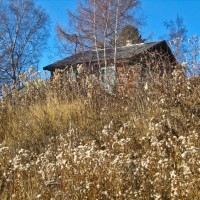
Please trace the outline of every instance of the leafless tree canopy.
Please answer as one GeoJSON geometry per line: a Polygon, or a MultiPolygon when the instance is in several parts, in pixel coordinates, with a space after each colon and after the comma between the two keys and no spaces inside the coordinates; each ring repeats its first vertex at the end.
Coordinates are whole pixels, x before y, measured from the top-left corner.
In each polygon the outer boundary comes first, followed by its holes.
{"type": "Polygon", "coordinates": [[[164,25],[168,31],[168,40],[171,48],[174,54],[179,62],[182,63],[184,58],[184,53],[186,53],[186,47],[185,43],[187,39],[187,35],[188,31],[185,25],[184,24],[184,20],[182,17],[178,16],[177,16],[175,20],[171,20],[167,21],[164,22],[164,25]]]}
{"type": "Polygon", "coordinates": [[[65,37],[64,32],[69,34],[72,33],[76,35],[76,39],[75,44],[79,46],[79,50],[91,48],[93,49],[100,48],[105,48],[109,46],[117,46],[116,42],[120,32],[126,24],[132,24],[137,27],[139,22],[134,16],[134,12],[135,8],[140,4],[139,0],[80,0],[79,5],[76,11],[72,12],[68,11],[68,15],[70,20],[71,28],[69,31],[64,30],[62,27],[58,26],[58,36],[63,39],[63,35],[68,42],[72,42],[69,37],[65,37]]]}
{"type": "Polygon", "coordinates": [[[1,1],[0,4],[0,68],[0,80],[1,84],[7,82],[13,82],[15,85],[19,83],[18,76],[25,69],[31,65],[37,64],[43,48],[45,44],[46,39],[48,35],[48,17],[44,10],[40,7],[36,5],[34,0],[9,0],[7,1],[1,1]]]}

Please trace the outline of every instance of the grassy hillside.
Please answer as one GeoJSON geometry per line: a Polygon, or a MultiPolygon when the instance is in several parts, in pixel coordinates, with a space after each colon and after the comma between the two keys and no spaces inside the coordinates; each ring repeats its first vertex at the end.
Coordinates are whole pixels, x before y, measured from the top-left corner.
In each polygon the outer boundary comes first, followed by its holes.
{"type": "Polygon", "coordinates": [[[200,109],[200,78],[187,78],[176,72],[173,79],[155,80],[147,83],[132,94],[110,94],[103,90],[98,80],[93,77],[85,77],[79,82],[65,78],[58,74],[52,82],[35,80],[30,82],[22,91],[13,90],[10,95],[8,86],[4,88],[4,97],[0,103],[0,199],[24,200],[31,199],[49,200],[80,199],[162,199],[166,200],[171,199],[197,199],[200,195],[200,109]]]}

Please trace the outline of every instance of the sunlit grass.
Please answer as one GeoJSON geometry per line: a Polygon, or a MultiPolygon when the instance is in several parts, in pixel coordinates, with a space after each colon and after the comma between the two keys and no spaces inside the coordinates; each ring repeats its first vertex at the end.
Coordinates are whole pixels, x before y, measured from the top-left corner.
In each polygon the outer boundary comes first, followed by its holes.
{"type": "Polygon", "coordinates": [[[200,192],[200,168],[199,164],[200,156],[200,144],[199,140],[200,126],[200,81],[199,77],[189,79],[185,77],[157,80],[149,82],[136,91],[134,95],[124,94],[110,94],[103,90],[100,83],[92,78],[82,77],[82,81],[77,82],[57,75],[54,80],[39,83],[31,81],[25,90],[13,91],[3,97],[0,106],[0,118],[1,122],[0,133],[0,199],[39,199],[43,200],[56,199],[191,199],[198,199],[200,192]]]}

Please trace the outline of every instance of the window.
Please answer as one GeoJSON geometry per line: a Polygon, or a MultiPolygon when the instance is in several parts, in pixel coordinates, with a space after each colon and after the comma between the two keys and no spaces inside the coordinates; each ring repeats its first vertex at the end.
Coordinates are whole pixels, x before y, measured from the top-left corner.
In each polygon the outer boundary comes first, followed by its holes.
{"type": "Polygon", "coordinates": [[[70,78],[77,78],[78,74],[78,72],[77,67],[73,66],[74,67],[70,67],[67,72],[67,76],[70,78]]]}
{"type": "Polygon", "coordinates": [[[111,92],[113,92],[115,86],[116,78],[116,71],[114,66],[109,66],[107,67],[101,67],[101,78],[104,88],[110,91],[111,92]]]}

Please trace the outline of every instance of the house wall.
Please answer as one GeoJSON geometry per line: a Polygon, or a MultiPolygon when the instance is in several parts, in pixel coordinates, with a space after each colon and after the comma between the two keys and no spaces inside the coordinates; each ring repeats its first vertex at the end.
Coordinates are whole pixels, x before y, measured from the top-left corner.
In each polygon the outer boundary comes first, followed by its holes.
{"type": "Polygon", "coordinates": [[[116,85],[117,91],[121,93],[132,92],[137,88],[140,86],[142,79],[142,70],[143,66],[140,64],[118,64],[117,68],[116,69],[117,79],[117,83],[116,85]]]}
{"type": "Polygon", "coordinates": [[[140,88],[143,87],[146,81],[158,81],[164,77],[162,76],[168,76],[169,78],[172,77],[172,73],[177,64],[178,63],[173,61],[168,53],[167,55],[166,52],[156,51],[155,50],[151,52],[146,52],[125,62],[119,62],[116,69],[117,79],[117,85],[116,87],[118,92],[127,93],[131,93],[140,88]]]}
{"type": "MultiPolygon", "coordinates": [[[[136,89],[143,87],[145,82],[148,81],[160,78],[162,78],[163,74],[172,74],[174,68],[174,64],[171,59],[170,55],[165,52],[153,50],[146,52],[142,53],[130,59],[122,59],[117,61],[115,72],[114,74],[115,78],[112,77],[112,84],[110,87],[112,91],[116,91],[120,93],[128,93],[135,92],[136,89]]],[[[106,71],[104,66],[105,62],[102,61],[101,66],[101,70],[98,66],[98,62],[94,62],[86,63],[84,70],[84,74],[93,74],[98,77],[102,76],[100,77],[103,82],[104,88],[110,82],[104,78],[109,78],[109,74],[102,74],[106,71]]],[[[107,61],[107,68],[113,68],[113,61],[107,61]]],[[[74,77],[79,81],[80,75],[74,75],[73,73],[74,77]]],[[[76,65],[74,65],[72,70],[76,70],[76,65]]],[[[66,69],[66,70],[69,76],[69,69],[66,69]]]]}

